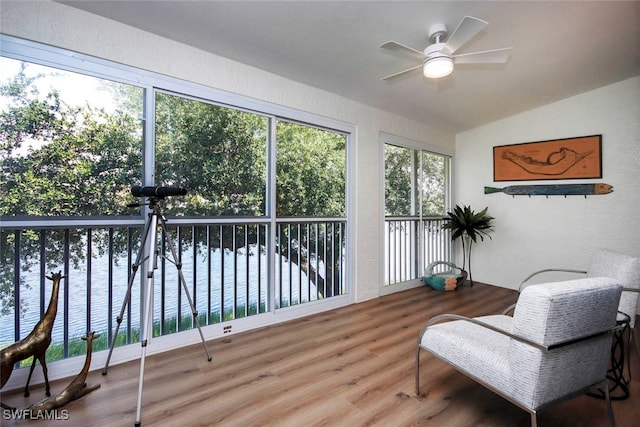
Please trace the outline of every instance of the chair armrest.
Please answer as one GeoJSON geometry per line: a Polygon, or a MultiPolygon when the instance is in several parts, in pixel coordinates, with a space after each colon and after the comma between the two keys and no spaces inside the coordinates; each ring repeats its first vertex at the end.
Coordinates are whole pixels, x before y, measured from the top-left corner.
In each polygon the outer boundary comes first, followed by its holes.
{"type": "Polygon", "coordinates": [[[503,310],[502,315],[508,315],[508,313],[513,311],[515,308],[517,304],[515,303],[514,303],[503,310]]]}
{"type": "Polygon", "coordinates": [[[543,273],[552,272],[564,272],[569,273],[586,274],[587,272],[583,270],[568,269],[558,268],[550,268],[548,269],[543,269],[535,272],[526,277],[519,285],[518,292],[522,291],[523,287],[529,280],[538,275],[543,273]]]}
{"type": "Polygon", "coordinates": [[[418,338],[418,345],[420,345],[423,336],[427,329],[435,324],[445,320],[460,320],[469,322],[509,337],[544,351],[548,351],[551,347],[545,346],[520,336],[515,335],[504,330],[487,323],[480,321],[476,319],[454,314],[441,314],[443,315],[436,316],[428,320],[426,324],[421,331],[418,338]]]}
{"type": "Polygon", "coordinates": [[[617,330],[621,330],[623,328],[621,325],[617,325],[612,328],[586,336],[576,339],[566,341],[548,346],[535,342],[521,336],[516,335],[494,326],[476,319],[454,314],[443,314],[429,319],[421,331],[418,337],[418,346],[420,346],[422,338],[427,329],[435,324],[445,320],[457,320],[466,321],[491,330],[543,351],[547,352],[551,350],[569,345],[603,335],[610,334],[617,330]]]}

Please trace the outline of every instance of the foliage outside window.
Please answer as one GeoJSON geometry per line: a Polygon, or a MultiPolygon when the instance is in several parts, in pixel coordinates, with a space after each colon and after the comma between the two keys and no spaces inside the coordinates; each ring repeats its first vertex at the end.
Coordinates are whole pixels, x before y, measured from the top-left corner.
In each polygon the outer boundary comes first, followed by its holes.
{"type": "Polygon", "coordinates": [[[0,185],[0,215],[8,217],[31,217],[110,216],[127,214],[123,208],[130,199],[129,186],[142,184],[142,126],[139,118],[142,114],[142,110],[127,108],[120,95],[126,90],[128,101],[141,106],[143,89],[21,62],[0,57],[0,68],[17,72],[0,86],[0,158],[2,169],[0,185]],[[77,98],[77,91],[82,91],[86,86],[94,92],[85,99],[77,98]],[[71,82],[79,87],[70,87],[71,82]]]}
{"type": "Polygon", "coordinates": [[[268,119],[263,116],[184,97],[158,92],[156,96],[155,177],[159,185],[184,187],[189,191],[184,206],[171,207],[168,213],[190,216],[264,216],[266,212],[266,184],[268,119]]]}
{"type": "Polygon", "coordinates": [[[385,143],[385,216],[410,216],[437,217],[446,215],[448,189],[449,157],[431,152],[393,145],[385,143]]]}
{"type": "Polygon", "coordinates": [[[346,138],[343,134],[279,120],[276,129],[277,153],[276,176],[277,216],[286,217],[344,217],[346,213],[346,138]]]}

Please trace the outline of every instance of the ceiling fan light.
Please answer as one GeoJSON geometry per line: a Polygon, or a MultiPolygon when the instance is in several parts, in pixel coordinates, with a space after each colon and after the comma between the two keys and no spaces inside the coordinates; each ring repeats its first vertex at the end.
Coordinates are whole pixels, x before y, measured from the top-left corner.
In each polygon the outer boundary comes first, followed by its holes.
{"type": "Polygon", "coordinates": [[[425,77],[430,78],[439,78],[444,77],[450,74],[453,70],[453,61],[451,57],[445,56],[439,56],[427,59],[424,63],[423,68],[423,73],[425,77]]]}

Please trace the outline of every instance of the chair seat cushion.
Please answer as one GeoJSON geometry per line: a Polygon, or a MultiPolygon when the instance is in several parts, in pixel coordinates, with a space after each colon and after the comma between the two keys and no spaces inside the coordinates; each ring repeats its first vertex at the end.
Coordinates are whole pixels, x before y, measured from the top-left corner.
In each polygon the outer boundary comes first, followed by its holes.
{"type": "MultiPolygon", "coordinates": [[[[421,347],[455,367],[467,375],[500,390],[507,390],[510,380],[510,363],[508,357],[509,352],[510,338],[507,336],[464,320],[457,320],[430,326],[424,334],[420,343],[421,347]]],[[[475,318],[478,320],[492,325],[507,332],[511,332],[512,317],[503,315],[492,315],[475,318]]]]}

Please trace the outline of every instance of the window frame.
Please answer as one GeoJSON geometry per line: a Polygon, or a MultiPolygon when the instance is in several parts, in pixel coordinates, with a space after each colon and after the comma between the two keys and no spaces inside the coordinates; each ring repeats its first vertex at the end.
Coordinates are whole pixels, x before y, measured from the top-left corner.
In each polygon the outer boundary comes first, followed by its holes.
{"type": "MultiPolygon", "coordinates": [[[[386,144],[416,150],[421,154],[427,152],[438,155],[444,156],[449,158],[449,165],[447,173],[445,196],[445,213],[451,209],[454,198],[454,187],[453,182],[455,162],[455,158],[454,151],[442,147],[437,145],[419,141],[384,132],[380,132],[379,137],[380,157],[380,167],[382,171],[380,179],[380,187],[382,193],[380,207],[381,212],[379,224],[379,231],[381,236],[384,236],[385,230],[385,223],[388,218],[396,218],[386,216],[386,181],[385,164],[386,160],[385,151],[386,144]]],[[[379,264],[379,275],[382,279],[379,283],[379,289],[380,295],[384,295],[412,288],[422,284],[420,280],[414,279],[389,285],[385,285],[385,262],[379,264]]],[[[412,203],[412,211],[418,208],[416,213],[409,217],[417,217],[421,220],[432,217],[422,216],[422,197],[419,193],[417,203],[412,203]]],[[[386,252],[387,248],[383,241],[380,247],[380,251],[379,255],[381,260],[385,260],[387,256],[386,252]]],[[[418,268],[424,268],[423,263],[424,254],[418,253],[419,260],[419,264],[418,268]]],[[[422,171],[422,155],[420,155],[418,169],[422,171]]],[[[413,197],[416,197],[415,188],[412,189],[413,197]]],[[[412,188],[416,183],[412,181],[412,188]]],[[[422,245],[419,246],[421,252],[422,245]]]]}

